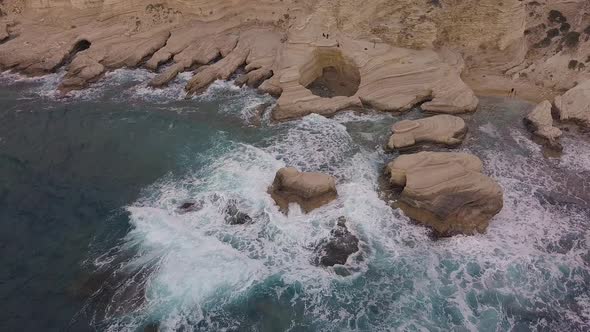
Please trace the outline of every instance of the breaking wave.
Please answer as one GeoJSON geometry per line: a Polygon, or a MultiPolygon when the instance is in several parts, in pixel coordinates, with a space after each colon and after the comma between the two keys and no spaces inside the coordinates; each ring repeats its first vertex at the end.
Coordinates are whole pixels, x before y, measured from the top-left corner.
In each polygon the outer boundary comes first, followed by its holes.
{"type": "MultiPolygon", "coordinates": [[[[133,251],[133,255],[117,271],[133,271],[151,262],[153,268],[145,277],[145,294],[140,305],[122,315],[103,316],[100,321],[111,330],[132,330],[154,323],[164,332],[185,328],[196,330],[374,330],[445,330],[460,329],[484,331],[542,329],[580,331],[588,327],[588,288],[590,283],[587,222],[590,216],[588,204],[581,199],[585,188],[567,188],[559,179],[564,176],[575,176],[574,172],[555,161],[543,158],[540,150],[520,128],[510,129],[484,111],[469,121],[475,138],[462,148],[478,155],[484,160],[487,173],[500,182],[505,192],[505,207],[492,222],[486,234],[433,241],[425,228],[412,224],[400,211],[392,209],[379,196],[378,176],[384,164],[391,159],[381,148],[393,119],[390,115],[344,113],[330,119],[313,114],[297,121],[260,128],[259,139],[248,143],[232,140],[230,135],[215,137],[216,145],[203,157],[205,166],[181,176],[169,175],[145,190],[142,198],[127,208],[133,228],[117,253],[133,251]],[[281,214],[266,191],[277,169],[287,164],[303,170],[327,172],[337,177],[339,199],[306,215],[294,207],[288,216],[281,214]],[[349,259],[348,273],[341,273],[341,267],[323,268],[312,265],[315,244],[325,238],[340,216],[345,216],[351,229],[366,246],[357,258],[349,259]],[[224,220],[224,207],[235,201],[239,209],[252,217],[255,222],[245,225],[229,225],[224,220]],[[178,205],[190,200],[202,204],[200,211],[183,214],[177,211],[178,205]]],[[[264,102],[266,97],[250,95],[242,89],[216,82],[202,99],[229,96],[236,104],[220,109],[221,113],[243,114],[250,105],[264,102]]],[[[576,145],[577,153],[590,153],[584,145],[576,145]]],[[[108,255],[101,258],[111,262],[115,257],[108,255]]],[[[567,155],[570,142],[564,140],[567,155]]],[[[583,186],[587,178],[580,177],[583,186]]]]}

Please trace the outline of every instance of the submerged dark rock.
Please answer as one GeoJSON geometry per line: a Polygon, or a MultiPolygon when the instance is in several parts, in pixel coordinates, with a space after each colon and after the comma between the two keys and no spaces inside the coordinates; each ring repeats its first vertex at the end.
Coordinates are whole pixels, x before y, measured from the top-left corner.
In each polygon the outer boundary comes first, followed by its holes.
{"type": "Polygon", "coordinates": [[[322,241],[316,248],[317,256],[315,262],[318,265],[326,266],[343,265],[345,264],[349,256],[359,251],[359,239],[349,231],[346,225],[346,221],[344,217],[340,217],[336,226],[330,233],[330,237],[322,241]]]}
{"type": "Polygon", "coordinates": [[[187,201],[182,204],[177,208],[177,212],[180,213],[185,213],[198,211],[202,209],[204,205],[204,201],[187,201]]]}
{"type": "Polygon", "coordinates": [[[159,323],[150,323],[143,327],[143,332],[158,332],[159,330],[159,323]]]}
{"type": "Polygon", "coordinates": [[[228,224],[233,225],[240,225],[250,223],[252,222],[252,218],[247,214],[239,210],[237,206],[237,202],[234,200],[230,200],[224,210],[225,216],[225,220],[228,224]]]}

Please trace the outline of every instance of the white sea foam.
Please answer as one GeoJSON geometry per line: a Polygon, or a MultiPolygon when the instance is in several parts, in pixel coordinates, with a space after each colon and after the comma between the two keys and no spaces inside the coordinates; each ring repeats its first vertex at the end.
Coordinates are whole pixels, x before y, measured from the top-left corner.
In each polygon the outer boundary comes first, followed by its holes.
{"type": "MultiPolygon", "coordinates": [[[[224,317],[223,310],[251,296],[253,290],[277,278],[281,286],[275,289],[278,298],[285,295],[293,309],[301,302],[307,328],[319,330],[473,330],[509,330],[529,318],[528,327],[549,329],[559,325],[555,317],[567,317],[581,325],[587,323],[588,310],[576,311],[564,305],[577,287],[584,288],[585,255],[590,236],[585,215],[578,211],[547,204],[541,197],[549,192],[563,193],[563,185],[557,182],[551,162],[544,159],[538,146],[521,131],[498,127],[491,123],[479,126],[480,145],[486,137],[494,142],[485,147],[465,146],[462,150],[474,152],[484,160],[486,172],[504,188],[504,209],[492,221],[486,234],[431,241],[424,227],[414,225],[398,210],[393,209],[379,197],[378,176],[384,163],[391,157],[369,146],[380,144],[378,135],[363,135],[368,144],[360,145],[346,127],[365,119],[353,113],[345,113],[329,119],[316,115],[263,128],[279,134],[256,143],[246,144],[221,137],[207,155],[205,166],[180,179],[168,176],[145,190],[142,198],[128,208],[133,229],[127,236],[125,246],[141,249],[124,267],[143,265],[144,261],[157,262],[149,278],[145,302],[132,316],[114,319],[110,330],[134,330],[147,321],[158,321],[163,332],[194,327],[203,320],[214,330],[243,324],[238,316],[224,317]],[[281,214],[267,192],[277,169],[286,165],[294,166],[304,171],[323,171],[336,176],[339,195],[337,200],[308,214],[294,208],[287,216],[281,214]],[[340,216],[345,216],[348,226],[363,242],[362,260],[349,259],[349,276],[341,276],[332,268],[321,268],[312,264],[315,245],[327,236],[340,216]],[[224,209],[233,202],[255,220],[251,225],[230,225],[225,222],[224,209]],[[177,206],[187,200],[202,202],[202,210],[184,214],[177,213],[177,206]],[[298,290],[287,296],[289,287],[298,290]],[[562,288],[566,281],[571,289],[562,288]]],[[[220,102],[220,113],[235,115],[247,122],[251,115],[249,110],[267,99],[230,83],[217,81],[197,100],[220,102]]],[[[375,114],[368,117],[387,126],[392,122],[388,115],[375,114]]],[[[588,298],[578,295],[572,305],[587,306],[588,298]]],[[[590,147],[576,145],[576,153],[590,155],[590,147]]],[[[294,320],[290,325],[294,329],[302,326],[294,320]]]]}
{"type": "Polygon", "coordinates": [[[587,152],[590,151],[590,144],[589,140],[581,139],[578,137],[572,137],[569,135],[565,135],[561,138],[561,142],[564,149],[563,154],[560,161],[560,165],[569,168],[581,171],[590,171],[590,154],[587,152]]]}
{"type": "Polygon", "coordinates": [[[497,138],[496,139],[501,137],[500,134],[493,124],[489,123],[479,126],[479,130],[484,133],[488,135],[493,138],[497,138]]]}

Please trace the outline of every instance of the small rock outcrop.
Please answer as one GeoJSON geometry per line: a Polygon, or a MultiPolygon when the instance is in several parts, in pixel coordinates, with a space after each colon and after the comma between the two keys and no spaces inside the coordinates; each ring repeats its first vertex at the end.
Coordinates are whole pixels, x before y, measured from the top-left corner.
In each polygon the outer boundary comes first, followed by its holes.
{"type": "Polygon", "coordinates": [[[556,97],[554,103],[559,115],[560,120],[572,120],[586,126],[590,126],[590,80],[587,80],[568,91],[562,96],[556,97]]]}
{"type": "Polygon", "coordinates": [[[320,242],[316,249],[316,253],[315,264],[325,266],[327,267],[337,265],[337,264],[342,265],[346,264],[348,257],[353,254],[359,251],[359,241],[357,237],[349,231],[346,225],[346,221],[344,217],[340,217],[335,228],[330,233],[330,237],[327,238],[320,242]]]}
{"type": "Polygon", "coordinates": [[[552,106],[549,101],[544,101],[538,105],[525,117],[524,122],[527,127],[536,135],[546,140],[548,147],[559,151],[563,150],[558,140],[562,133],[560,129],[553,126],[553,120],[551,112],[552,106]]]}
{"type": "Polygon", "coordinates": [[[176,212],[181,214],[198,211],[202,209],[204,205],[204,201],[187,201],[178,206],[176,210],[176,212]]]}
{"type": "Polygon", "coordinates": [[[252,222],[252,218],[247,214],[239,210],[238,206],[236,201],[232,199],[228,203],[224,210],[226,223],[233,225],[240,225],[247,224],[252,222]]]}
{"type": "Polygon", "coordinates": [[[398,202],[400,208],[412,219],[433,229],[438,236],[451,236],[457,234],[471,234],[485,232],[491,218],[503,208],[503,193],[501,187],[494,181],[482,173],[482,161],[474,155],[463,153],[435,152],[421,152],[415,154],[403,155],[397,158],[386,166],[386,171],[392,186],[404,188],[398,202]]]}
{"type": "Polygon", "coordinates": [[[292,167],[287,167],[281,169],[277,172],[273,183],[269,190],[271,196],[282,211],[287,214],[290,203],[296,203],[300,205],[303,211],[307,213],[336,199],[337,195],[335,180],[332,176],[320,173],[314,173],[300,172],[296,169],[292,167]]]}
{"type": "Polygon", "coordinates": [[[403,120],[396,123],[392,126],[393,135],[391,136],[387,146],[390,149],[400,149],[409,148],[420,143],[427,143],[442,144],[448,146],[453,146],[462,143],[464,137],[467,131],[467,127],[463,119],[459,117],[450,115],[437,115],[432,117],[416,120],[403,120]]]}

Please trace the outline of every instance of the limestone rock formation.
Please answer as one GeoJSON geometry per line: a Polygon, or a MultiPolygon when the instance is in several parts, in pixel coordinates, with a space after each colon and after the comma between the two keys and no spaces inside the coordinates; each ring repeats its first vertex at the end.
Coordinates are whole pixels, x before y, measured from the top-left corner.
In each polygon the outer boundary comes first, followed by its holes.
{"type": "Polygon", "coordinates": [[[312,113],[331,115],[342,109],[367,106],[384,111],[407,111],[417,104],[426,101],[422,106],[425,111],[451,113],[475,111],[478,101],[472,91],[461,81],[458,71],[443,61],[436,52],[426,50],[418,51],[391,47],[385,44],[374,45],[369,42],[357,41],[338,35],[334,41],[326,41],[321,44],[288,44],[286,51],[287,62],[302,64],[288,68],[281,72],[280,86],[283,92],[278,101],[277,109],[273,114],[274,120],[282,120],[299,117],[312,113]],[[335,96],[327,99],[316,95],[307,87],[322,75],[326,68],[333,68],[344,77],[356,77],[360,83],[355,93],[349,96],[335,96]]]}
{"type": "Polygon", "coordinates": [[[416,120],[403,120],[395,123],[392,127],[393,134],[390,139],[387,145],[389,149],[399,149],[408,148],[420,143],[432,143],[441,144],[449,146],[453,146],[461,143],[467,131],[467,127],[463,119],[459,117],[450,115],[438,115],[416,120]]]}
{"type": "Polygon", "coordinates": [[[582,83],[568,91],[562,96],[556,97],[554,103],[559,115],[560,120],[572,120],[586,126],[590,126],[590,80],[589,80],[582,83]]]}
{"type": "Polygon", "coordinates": [[[240,67],[244,65],[247,72],[242,80],[252,86],[256,86],[272,76],[273,68],[277,51],[281,43],[281,35],[271,31],[254,29],[246,31],[241,33],[235,47],[222,59],[198,72],[190,81],[186,87],[187,92],[191,94],[197,93],[206,87],[216,79],[227,79],[240,67]]]}
{"type": "Polygon", "coordinates": [[[524,37],[527,51],[521,63],[507,71],[506,74],[512,76],[515,81],[528,81],[535,85],[553,88],[554,94],[545,94],[538,102],[549,99],[565,90],[571,89],[577,83],[588,79],[590,75],[590,68],[588,56],[590,51],[590,4],[585,0],[558,1],[548,0],[537,1],[530,0],[525,2],[526,15],[524,37]]]}
{"type": "Polygon", "coordinates": [[[516,87],[519,95],[528,90],[533,98],[549,99],[558,90],[590,77],[587,55],[590,50],[590,10],[586,0],[555,1],[543,0],[487,0],[461,1],[367,0],[360,7],[357,0],[172,0],[156,3],[150,0],[95,0],[89,1],[59,0],[4,0],[0,4],[0,70],[11,69],[31,75],[40,75],[56,71],[65,65],[67,72],[60,87],[63,92],[83,88],[100,78],[104,72],[118,68],[143,66],[158,73],[149,85],[156,87],[165,85],[183,71],[192,71],[194,76],[185,88],[190,95],[203,91],[213,80],[230,78],[242,66],[246,72],[235,81],[280,97],[272,116],[276,120],[286,120],[312,113],[331,115],[342,109],[364,107],[387,111],[405,111],[420,102],[426,111],[446,113],[470,112],[476,109],[477,101],[473,92],[506,94],[516,87]]]}
{"type": "Polygon", "coordinates": [[[320,173],[312,173],[300,172],[296,169],[291,167],[286,167],[277,171],[273,184],[269,189],[269,193],[279,207],[283,212],[288,213],[289,203],[296,203],[300,205],[304,212],[308,212],[324,205],[336,199],[337,195],[335,180],[332,176],[320,173]]]}
{"type": "Polygon", "coordinates": [[[549,146],[557,150],[563,150],[557,140],[561,136],[562,132],[559,128],[553,126],[553,120],[551,111],[553,107],[549,101],[544,101],[538,105],[525,117],[524,121],[528,128],[536,135],[546,140],[549,146]]]}
{"type": "Polygon", "coordinates": [[[340,217],[335,228],[330,233],[330,237],[327,238],[320,242],[316,248],[316,253],[315,264],[325,266],[343,265],[346,264],[349,256],[359,251],[359,239],[349,231],[346,225],[346,221],[344,217],[340,217]]]}
{"type": "Polygon", "coordinates": [[[456,234],[472,234],[485,231],[491,218],[503,208],[503,195],[502,190],[498,184],[488,177],[482,174],[482,161],[475,156],[465,153],[431,152],[421,152],[416,154],[403,155],[397,158],[386,166],[386,172],[392,185],[403,188],[398,204],[405,214],[420,223],[431,227],[438,236],[450,236],[456,234]]]}
{"type": "Polygon", "coordinates": [[[146,57],[150,56],[165,45],[170,35],[169,31],[165,29],[160,31],[156,30],[150,30],[145,33],[138,34],[132,37],[124,36],[114,37],[107,35],[103,37],[87,38],[94,42],[87,42],[91,45],[88,49],[81,52],[76,56],[68,67],[68,71],[61,84],[60,89],[65,92],[74,89],[79,89],[85,87],[88,83],[97,80],[108,69],[113,69],[125,67],[137,67],[146,57]]]}

